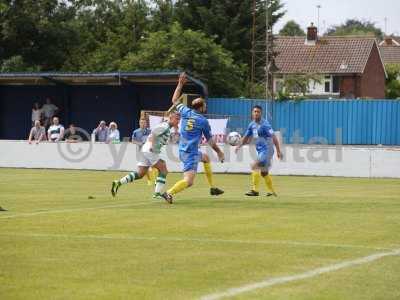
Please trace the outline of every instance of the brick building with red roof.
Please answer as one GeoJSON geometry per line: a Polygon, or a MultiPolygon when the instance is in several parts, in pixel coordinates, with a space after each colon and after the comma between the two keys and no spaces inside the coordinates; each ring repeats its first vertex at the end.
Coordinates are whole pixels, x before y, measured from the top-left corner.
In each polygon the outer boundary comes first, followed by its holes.
{"type": "Polygon", "coordinates": [[[383,60],[385,64],[399,64],[400,66],[400,37],[386,37],[379,45],[379,47],[381,54],[383,60]]]}
{"type": "Polygon", "coordinates": [[[277,36],[275,40],[275,50],[278,54],[275,62],[278,70],[274,75],[274,91],[281,89],[285,76],[299,74],[310,74],[317,75],[321,78],[320,82],[312,81],[309,85],[309,95],[317,97],[330,98],[379,98],[381,99],[385,97],[385,86],[386,72],[376,39],[368,36],[330,36],[318,37],[317,28],[311,24],[307,31],[307,37],[295,37],[277,36]]]}

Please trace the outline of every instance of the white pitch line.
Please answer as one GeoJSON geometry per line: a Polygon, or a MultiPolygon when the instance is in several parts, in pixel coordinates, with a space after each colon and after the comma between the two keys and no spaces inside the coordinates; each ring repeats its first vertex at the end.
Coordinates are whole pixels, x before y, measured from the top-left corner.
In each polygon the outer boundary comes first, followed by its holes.
{"type": "Polygon", "coordinates": [[[319,275],[336,271],[343,269],[352,267],[368,263],[390,256],[396,256],[400,255],[400,249],[396,249],[390,252],[386,252],[378,253],[356,259],[352,260],[349,260],[319,268],[307,271],[306,272],[293,275],[283,276],[281,277],[269,278],[259,282],[252,283],[238,287],[228,289],[225,291],[206,295],[200,298],[202,300],[217,300],[228,297],[233,297],[243,293],[250,292],[258,289],[265,288],[286,283],[315,277],[319,275]]]}
{"type": "Polygon", "coordinates": [[[124,236],[112,235],[81,235],[77,234],[73,235],[63,234],[54,234],[32,233],[25,234],[21,233],[7,233],[1,234],[0,232],[0,236],[28,237],[35,238],[54,238],[77,239],[87,239],[110,240],[133,240],[154,241],[177,242],[188,242],[211,243],[221,243],[244,244],[248,244],[252,245],[256,244],[263,245],[287,245],[291,246],[314,247],[343,248],[356,249],[354,248],[373,250],[394,250],[390,248],[377,247],[358,245],[323,243],[282,240],[260,240],[256,241],[248,240],[234,240],[220,239],[198,238],[163,237],[153,237],[125,235],[124,236]]]}
{"type": "Polygon", "coordinates": [[[93,207],[79,208],[62,209],[56,210],[49,210],[39,211],[27,213],[23,213],[10,215],[0,216],[0,219],[5,219],[22,217],[26,217],[40,215],[44,214],[61,213],[80,211],[86,211],[102,209],[113,208],[126,207],[142,205],[151,202],[145,202],[141,203],[122,204],[116,205],[109,205],[93,207]]]}

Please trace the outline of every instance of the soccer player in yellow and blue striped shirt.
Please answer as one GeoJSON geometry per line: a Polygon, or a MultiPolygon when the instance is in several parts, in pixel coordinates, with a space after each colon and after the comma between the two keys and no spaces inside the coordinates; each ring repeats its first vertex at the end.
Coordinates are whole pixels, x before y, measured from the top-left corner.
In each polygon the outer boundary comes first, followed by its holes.
{"type": "Polygon", "coordinates": [[[222,190],[214,186],[212,171],[209,156],[199,151],[199,145],[203,135],[211,147],[217,154],[220,161],[223,162],[224,158],[224,154],[212,138],[210,125],[207,119],[202,115],[206,110],[206,104],[203,98],[196,98],[192,103],[192,108],[189,108],[179,102],[179,98],[183,87],[187,80],[184,72],[179,76],[179,81],[173,96],[172,101],[181,116],[179,150],[179,157],[183,164],[184,178],[176,183],[172,188],[168,190],[166,196],[171,202],[174,195],[193,185],[199,162],[203,162],[204,170],[208,182],[210,187],[210,195],[219,195],[223,193],[222,190]]]}

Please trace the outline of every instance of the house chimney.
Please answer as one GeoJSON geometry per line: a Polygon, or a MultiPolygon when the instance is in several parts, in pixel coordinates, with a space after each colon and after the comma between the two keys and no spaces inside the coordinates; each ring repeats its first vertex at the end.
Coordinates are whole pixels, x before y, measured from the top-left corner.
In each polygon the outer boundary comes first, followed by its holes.
{"type": "Polygon", "coordinates": [[[315,24],[314,23],[310,23],[312,24],[307,28],[307,37],[306,44],[313,45],[315,45],[316,41],[317,41],[318,35],[317,27],[313,25],[315,24]]]}
{"type": "Polygon", "coordinates": [[[386,46],[390,46],[393,45],[393,42],[391,37],[385,37],[384,41],[386,46]]]}

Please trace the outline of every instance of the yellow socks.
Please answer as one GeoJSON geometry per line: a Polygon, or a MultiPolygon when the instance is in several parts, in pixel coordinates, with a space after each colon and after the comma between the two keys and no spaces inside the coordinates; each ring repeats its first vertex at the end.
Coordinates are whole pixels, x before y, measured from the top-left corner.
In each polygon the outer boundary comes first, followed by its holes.
{"type": "Polygon", "coordinates": [[[183,179],[175,183],[175,185],[166,192],[168,193],[174,195],[182,191],[188,187],[188,183],[183,179]]]}
{"type": "Polygon", "coordinates": [[[151,171],[149,170],[146,174],[147,181],[147,185],[151,186],[152,185],[151,174],[150,175],[151,171]]]}
{"type": "Polygon", "coordinates": [[[203,163],[205,175],[208,183],[211,189],[212,188],[214,187],[213,182],[213,177],[211,165],[210,163],[203,163]]]}
{"type": "Polygon", "coordinates": [[[261,175],[259,170],[254,170],[251,175],[252,183],[252,190],[258,192],[259,192],[260,184],[260,179],[261,175]]]}
{"type": "MultiPolygon", "coordinates": [[[[186,180],[183,179],[175,183],[175,185],[166,192],[170,194],[173,195],[174,195],[182,191],[188,187],[188,184],[186,180]]],[[[213,177],[211,165],[210,163],[203,163],[205,175],[210,188],[214,187],[213,182],[213,177]]]]}
{"type": "MultiPolygon", "coordinates": [[[[252,190],[256,192],[259,192],[260,186],[260,180],[262,176],[260,171],[259,170],[255,170],[251,173],[252,185],[252,190]]],[[[272,194],[276,194],[274,187],[273,188],[272,176],[268,174],[269,175],[263,176],[267,188],[272,194]]]]}
{"type": "Polygon", "coordinates": [[[267,187],[270,192],[275,193],[276,193],[274,189],[272,181],[272,178],[269,174],[265,176],[264,179],[267,187]]]}
{"type": "Polygon", "coordinates": [[[146,175],[147,179],[147,184],[150,186],[154,184],[156,179],[158,175],[158,169],[152,167],[152,168],[149,169],[146,175]]]}
{"type": "Polygon", "coordinates": [[[153,182],[155,182],[159,174],[158,169],[156,168],[151,168],[152,172],[151,177],[153,182]]]}

